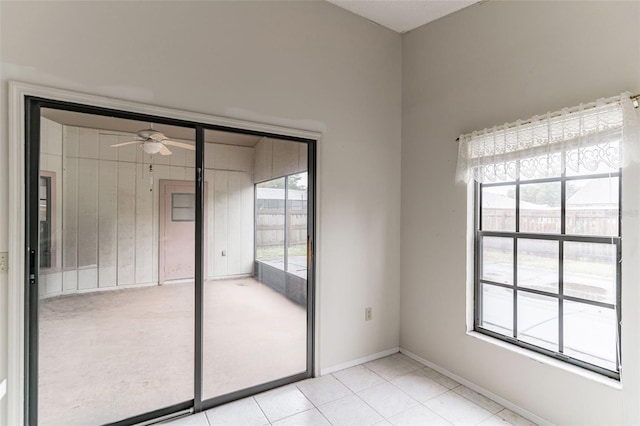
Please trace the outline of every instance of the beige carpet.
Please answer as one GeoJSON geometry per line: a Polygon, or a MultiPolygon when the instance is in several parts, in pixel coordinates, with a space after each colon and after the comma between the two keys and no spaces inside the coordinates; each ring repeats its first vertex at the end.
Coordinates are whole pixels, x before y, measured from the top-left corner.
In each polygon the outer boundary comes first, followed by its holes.
{"type": "MultiPolygon", "coordinates": [[[[193,399],[194,286],[189,283],[59,297],[41,301],[40,311],[39,424],[61,426],[104,424],[188,400],[193,399]]],[[[205,284],[204,311],[204,397],[208,398],[305,371],[306,367],[306,310],[251,278],[211,281],[205,284]]]]}

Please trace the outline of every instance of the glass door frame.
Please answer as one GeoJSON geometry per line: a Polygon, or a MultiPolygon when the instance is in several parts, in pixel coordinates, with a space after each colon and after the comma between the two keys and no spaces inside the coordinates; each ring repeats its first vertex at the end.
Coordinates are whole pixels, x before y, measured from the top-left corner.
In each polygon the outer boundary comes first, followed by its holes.
{"type": "Polygon", "coordinates": [[[36,425],[38,420],[38,368],[39,352],[38,325],[39,287],[39,211],[40,139],[41,109],[46,108],[177,126],[194,129],[196,149],[194,178],[196,195],[194,304],[195,312],[194,357],[194,399],[175,404],[112,423],[112,425],[125,426],[137,424],[150,424],[165,418],[199,412],[222,404],[307,378],[313,377],[315,358],[315,266],[316,197],[316,158],[317,140],[241,128],[210,124],[200,122],[52,99],[36,96],[24,95],[25,135],[25,168],[24,177],[25,181],[24,230],[25,234],[24,283],[24,333],[24,424],[36,425]],[[279,139],[308,144],[308,217],[307,232],[308,236],[307,311],[307,343],[306,368],[304,372],[211,398],[203,401],[203,365],[204,261],[205,225],[204,208],[205,130],[217,130],[279,139]]]}

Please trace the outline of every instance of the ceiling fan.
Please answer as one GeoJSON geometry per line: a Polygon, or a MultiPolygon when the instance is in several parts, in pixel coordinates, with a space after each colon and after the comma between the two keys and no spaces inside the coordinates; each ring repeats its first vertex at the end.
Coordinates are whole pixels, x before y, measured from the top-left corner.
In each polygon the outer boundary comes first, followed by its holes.
{"type": "Polygon", "coordinates": [[[179,147],[184,149],[195,150],[195,146],[188,144],[171,140],[162,133],[151,128],[143,130],[137,132],[136,140],[110,145],[115,148],[132,144],[138,144],[146,154],[154,154],[159,153],[162,155],[170,155],[173,153],[166,147],[169,146],[179,147]]]}

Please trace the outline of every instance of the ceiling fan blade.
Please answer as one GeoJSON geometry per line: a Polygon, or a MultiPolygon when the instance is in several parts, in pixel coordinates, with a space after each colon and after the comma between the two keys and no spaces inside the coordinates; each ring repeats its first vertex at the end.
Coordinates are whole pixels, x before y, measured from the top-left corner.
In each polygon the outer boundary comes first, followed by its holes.
{"type": "Polygon", "coordinates": [[[172,153],[166,146],[162,145],[159,152],[162,155],[172,155],[172,153]]]}
{"type": "Polygon", "coordinates": [[[155,141],[161,141],[166,138],[166,136],[160,132],[157,131],[152,129],[145,129],[137,132],[137,136],[143,140],[147,140],[151,139],[155,141]]]}
{"type": "Polygon", "coordinates": [[[195,146],[193,145],[188,144],[180,142],[169,140],[163,140],[162,143],[166,145],[174,146],[182,148],[191,150],[195,150],[195,146]]]}
{"type": "Polygon", "coordinates": [[[134,141],[130,141],[116,144],[111,145],[111,147],[119,147],[136,143],[141,143],[141,141],[139,140],[132,140],[134,141]]]}
{"type": "Polygon", "coordinates": [[[153,140],[158,142],[162,142],[166,137],[164,134],[156,131],[151,131],[150,133],[149,131],[147,138],[149,138],[153,140]]]}

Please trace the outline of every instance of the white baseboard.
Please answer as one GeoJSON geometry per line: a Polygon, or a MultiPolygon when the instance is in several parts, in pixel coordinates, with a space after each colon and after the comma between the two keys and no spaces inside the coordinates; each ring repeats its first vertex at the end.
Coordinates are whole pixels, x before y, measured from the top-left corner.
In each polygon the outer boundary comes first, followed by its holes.
{"type": "Polygon", "coordinates": [[[553,424],[546,420],[499,396],[459,376],[454,374],[447,370],[425,359],[402,348],[400,348],[400,352],[421,363],[456,381],[457,382],[477,392],[498,403],[504,407],[537,424],[543,426],[550,426],[553,424]]]}
{"type": "Polygon", "coordinates": [[[400,351],[400,347],[396,347],[360,358],[350,361],[321,369],[320,375],[323,376],[338,371],[368,362],[387,356],[391,355],[400,351]]]}

